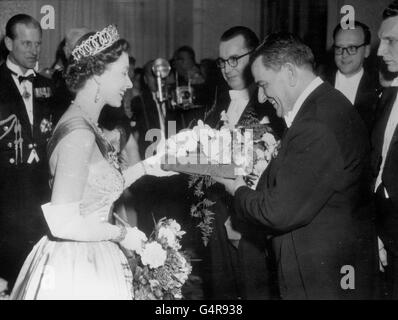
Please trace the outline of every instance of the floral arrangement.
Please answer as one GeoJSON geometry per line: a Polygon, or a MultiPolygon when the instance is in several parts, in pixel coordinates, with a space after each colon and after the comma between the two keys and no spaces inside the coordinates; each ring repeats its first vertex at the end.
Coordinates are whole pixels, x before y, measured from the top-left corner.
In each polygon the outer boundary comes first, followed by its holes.
{"type": "MultiPolygon", "coordinates": [[[[265,123],[263,123],[250,113],[243,118],[238,127],[231,127],[225,110],[219,115],[223,124],[220,130],[207,131],[207,137],[200,139],[201,142],[206,139],[210,139],[210,145],[213,138],[216,142],[218,136],[224,136],[224,142],[220,147],[224,147],[228,150],[220,150],[216,148],[216,152],[212,154],[205,154],[210,157],[214,156],[213,163],[217,163],[216,159],[221,159],[220,164],[226,155],[227,158],[232,156],[233,163],[242,169],[241,173],[246,174],[253,173],[257,178],[251,186],[252,190],[256,188],[260,176],[264,172],[272,158],[276,156],[280,146],[280,141],[276,139],[270,127],[265,123]],[[242,146],[245,141],[242,135],[249,130],[253,141],[243,153],[242,146]],[[232,140],[227,137],[233,137],[232,140]]],[[[196,200],[191,207],[191,216],[201,221],[197,226],[201,230],[203,243],[206,247],[213,229],[212,224],[214,213],[210,208],[216,203],[206,198],[205,190],[211,187],[216,182],[209,176],[199,175],[190,175],[189,187],[194,189],[194,195],[196,200]]],[[[199,122],[197,127],[200,129],[204,126],[199,122]]]]}
{"type": "Polygon", "coordinates": [[[180,239],[185,233],[180,226],[175,220],[171,219],[162,218],[156,225],[154,230],[145,244],[140,254],[134,253],[133,258],[129,260],[133,273],[133,283],[135,300],[171,300],[182,299],[182,288],[192,270],[190,263],[187,258],[181,250],[180,239]]]}
{"type": "Polygon", "coordinates": [[[191,207],[191,216],[199,221],[197,227],[201,230],[203,243],[207,245],[213,229],[212,224],[214,213],[210,209],[215,203],[206,198],[205,190],[211,187],[215,182],[211,176],[220,176],[226,178],[234,178],[238,175],[254,174],[257,178],[250,187],[255,188],[261,175],[268,165],[271,159],[276,156],[280,145],[268,124],[268,119],[259,120],[254,113],[249,111],[245,112],[240,121],[238,126],[232,126],[225,111],[220,114],[220,119],[223,124],[217,131],[199,120],[192,129],[182,131],[166,140],[166,155],[177,158],[175,164],[165,164],[162,169],[183,172],[190,175],[189,187],[194,190],[195,200],[191,207]]]}

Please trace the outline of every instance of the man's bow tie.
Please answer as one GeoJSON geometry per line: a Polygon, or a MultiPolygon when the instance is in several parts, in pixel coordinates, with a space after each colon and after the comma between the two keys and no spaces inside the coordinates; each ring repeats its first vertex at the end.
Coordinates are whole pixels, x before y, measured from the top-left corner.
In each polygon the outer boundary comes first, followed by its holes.
{"type": "Polygon", "coordinates": [[[18,77],[19,83],[21,83],[26,80],[32,82],[33,82],[34,77],[36,76],[35,74],[31,74],[27,76],[23,76],[19,75],[15,72],[10,69],[9,69],[10,71],[13,75],[18,77]]]}
{"type": "Polygon", "coordinates": [[[33,82],[33,80],[35,77],[35,75],[33,74],[26,76],[20,76],[18,77],[19,83],[21,83],[26,80],[27,81],[33,82]]]}

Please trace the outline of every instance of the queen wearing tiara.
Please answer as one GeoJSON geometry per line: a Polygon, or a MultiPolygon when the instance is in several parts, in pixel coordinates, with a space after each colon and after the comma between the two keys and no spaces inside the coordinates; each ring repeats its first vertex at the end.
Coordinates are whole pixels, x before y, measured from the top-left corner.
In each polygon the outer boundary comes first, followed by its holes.
{"type": "Polygon", "coordinates": [[[48,145],[48,156],[51,175],[52,194],[51,202],[43,205],[42,210],[50,231],[36,244],[24,263],[12,292],[10,299],[133,299],[132,274],[127,261],[120,247],[138,252],[142,251],[142,244],[146,239],[146,235],[136,228],[120,226],[112,223],[112,204],[120,195],[124,189],[145,174],[163,176],[172,174],[160,169],[160,153],[123,170],[119,165],[113,147],[106,139],[96,124],[101,110],[105,104],[120,108],[124,92],[133,86],[128,76],[129,63],[127,51],[129,46],[126,40],[120,38],[116,27],[111,25],[96,33],[88,33],[80,39],[74,48],[69,66],[66,73],[66,80],[70,89],[76,93],[76,97],[59,122],[48,145]]]}

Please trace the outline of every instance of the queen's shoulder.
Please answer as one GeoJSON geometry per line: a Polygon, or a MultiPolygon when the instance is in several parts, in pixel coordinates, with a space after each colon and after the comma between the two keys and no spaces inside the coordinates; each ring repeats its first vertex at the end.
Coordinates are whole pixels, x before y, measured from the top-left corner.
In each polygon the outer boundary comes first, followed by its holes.
{"type": "Polygon", "coordinates": [[[71,116],[61,118],[57,125],[53,134],[53,137],[59,136],[67,141],[72,142],[77,142],[84,145],[89,144],[93,144],[95,139],[95,134],[91,126],[87,122],[86,120],[81,117],[71,116]]]}

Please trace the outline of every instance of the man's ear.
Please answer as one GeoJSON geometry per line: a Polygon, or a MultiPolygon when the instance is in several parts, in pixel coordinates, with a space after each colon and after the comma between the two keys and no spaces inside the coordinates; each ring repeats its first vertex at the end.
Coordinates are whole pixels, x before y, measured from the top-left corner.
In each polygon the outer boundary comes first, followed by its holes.
{"type": "Polygon", "coordinates": [[[294,87],[297,85],[298,78],[297,75],[297,70],[295,66],[291,63],[286,63],[284,66],[287,76],[289,86],[294,87]]]}
{"type": "Polygon", "coordinates": [[[12,51],[13,49],[13,40],[7,36],[4,38],[4,42],[6,47],[8,51],[12,51]]]}
{"type": "Polygon", "coordinates": [[[365,48],[365,58],[369,57],[371,50],[371,46],[370,45],[366,45],[365,48]]]}

